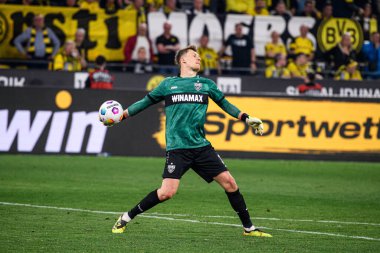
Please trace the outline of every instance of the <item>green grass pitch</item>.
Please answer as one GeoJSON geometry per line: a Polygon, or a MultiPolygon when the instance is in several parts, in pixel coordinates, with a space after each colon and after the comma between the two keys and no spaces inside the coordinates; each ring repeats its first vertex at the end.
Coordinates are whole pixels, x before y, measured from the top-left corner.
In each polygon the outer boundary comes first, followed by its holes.
{"type": "Polygon", "coordinates": [[[272,234],[274,238],[263,238],[243,237],[240,222],[230,206],[222,189],[215,183],[207,184],[191,170],[183,177],[178,194],[171,200],[157,206],[143,216],[138,217],[129,225],[125,234],[111,234],[111,228],[120,213],[129,209],[148,193],[160,185],[165,158],[51,156],[0,155],[0,252],[191,252],[380,252],[380,163],[356,163],[334,162],[225,159],[247,202],[255,225],[272,234]]]}

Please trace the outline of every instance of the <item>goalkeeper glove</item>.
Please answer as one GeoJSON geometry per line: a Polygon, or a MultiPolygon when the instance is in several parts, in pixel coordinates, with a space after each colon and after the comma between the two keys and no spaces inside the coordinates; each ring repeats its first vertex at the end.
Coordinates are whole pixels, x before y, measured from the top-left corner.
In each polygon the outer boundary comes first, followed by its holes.
{"type": "Polygon", "coordinates": [[[247,118],[246,116],[245,122],[255,130],[255,134],[259,134],[262,135],[264,130],[263,122],[258,118],[254,117],[252,117],[248,116],[247,118]]]}

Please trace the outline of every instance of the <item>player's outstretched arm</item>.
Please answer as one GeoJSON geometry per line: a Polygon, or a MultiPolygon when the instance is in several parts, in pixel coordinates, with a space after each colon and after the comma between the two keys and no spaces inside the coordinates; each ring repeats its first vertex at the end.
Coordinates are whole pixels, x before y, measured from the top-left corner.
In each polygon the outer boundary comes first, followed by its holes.
{"type": "Polygon", "coordinates": [[[222,91],[219,90],[216,85],[213,81],[210,81],[210,88],[209,92],[210,96],[215,103],[222,109],[230,115],[245,122],[255,130],[255,134],[259,134],[262,135],[264,130],[263,123],[261,120],[255,117],[251,117],[246,113],[241,112],[238,108],[229,102],[225,97],[222,91]]]}
{"type": "Polygon", "coordinates": [[[237,107],[232,104],[226,99],[223,96],[222,100],[217,103],[223,110],[232,116],[241,120],[246,123],[250,126],[255,130],[255,134],[259,134],[262,135],[264,130],[263,123],[259,118],[253,117],[250,116],[246,113],[241,112],[237,107]]]}
{"type": "Polygon", "coordinates": [[[248,114],[240,112],[239,117],[239,119],[245,122],[255,130],[255,134],[258,134],[263,135],[264,128],[263,123],[259,118],[249,116],[248,114]]]}
{"type": "Polygon", "coordinates": [[[149,94],[142,99],[134,103],[124,110],[123,115],[123,120],[127,118],[135,115],[139,113],[157,102],[153,100],[149,94]]]}

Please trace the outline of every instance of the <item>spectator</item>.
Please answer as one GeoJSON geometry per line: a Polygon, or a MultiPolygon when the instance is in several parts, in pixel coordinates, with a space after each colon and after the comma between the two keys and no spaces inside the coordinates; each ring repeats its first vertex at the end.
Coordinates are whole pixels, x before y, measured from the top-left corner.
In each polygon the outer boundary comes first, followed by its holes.
{"type": "Polygon", "coordinates": [[[187,15],[191,15],[194,16],[201,13],[209,13],[209,11],[203,4],[203,0],[193,0],[193,7],[190,8],[185,11],[187,15]]]}
{"type": "Polygon", "coordinates": [[[100,7],[104,9],[106,14],[114,14],[120,9],[123,7],[121,2],[117,0],[100,0],[100,4],[99,2],[100,7]]]}
{"type": "Polygon", "coordinates": [[[91,11],[98,11],[100,8],[99,4],[99,0],[84,0],[79,2],[80,4],[80,8],[83,9],[89,9],[91,11]]]}
{"type": "MultiPolygon", "coordinates": [[[[332,4],[332,0],[319,0],[315,1],[315,3],[316,9],[322,13],[323,11],[323,9],[326,5],[331,4],[332,4]]],[[[298,11],[302,12],[303,10],[301,9],[298,11]]],[[[304,1],[306,0],[302,0],[304,1]]]]}
{"type": "Polygon", "coordinates": [[[275,63],[267,67],[265,71],[265,77],[268,78],[290,78],[291,76],[290,72],[286,66],[287,63],[286,56],[282,54],[278,54],[274,57],[275,63]]]}
{"type": "Polygon", "coordinates": [[[380,33],[378,32],[374,32],[376,33],[372,33],[370,42],[365,42],[362,51],[364,58],[368,63],[368,71],[374,72],[372,74],[378,77],[380,76],[380,33]]]}
{"type": "Polygon", "coordinates": [[[333,7],[331,3],[328,3],[323,7],[321,19],[324,20],[326,20],[333,17],[333,7]]]}
{"type": "Polygon", "coordinates": [[[137,13],[137,25],[141,24],[142,23],[147,23],[146,14],[145,16],[144,0],[133,0],[132,4],[128,5],[126,8],[126,10],[136,11],[137,13]]]}
{"type": "Polygon", "coordinates": [[[267,9],[265,0],[256,0],[255,2],[255,6],[253,11],[252,14],[254,16],[262,15],[263,16],[268,16],[269,14],[268,10],[267,9]]]}
{"type": "Polygon", "coordinates": [[[22,5],[39,6],[50,6],[51,4],[54,5],[55,3],[54,1],[46,0],[21,0],[21,1],[16,0],[14,1],[9,1],[9,3],[18,4],[21,2],[22,5]]]}
{"type": "Polygon", "coordinates": [[[359,23],[363,29],[364,40],[367,40],[367,42],[370,38],[370,34],[371,34],[378,31],[377,28],[377,22],[376,18],[372,15],[372,9],[371,4],[367,3],[364,7],[363,12],[361,15],[355,17],[355,18],[359,23]]]}
{"type": "MultiPolygon", "coordinates": [[[[44,20],[44,16],[40,14],[34,16],[33,21],[33,26],[29,28],[21,34],[15,38],[14,43],[18,51],[28,59],[41,60],[51,60],[58,52],[60,47],[60,43],[57,37],[53,31],[49,28],[45,27],[44,20]],[[26,42],[26,49],[21,45],[26,42]]],[[[40,66],[43,68],[47,68],[47,63],[40,66]]]]}
{"type": "Polygon", "coordinates": [[[159,11],[163,12],[164,14],[168,16],[171,12],[178,12],[180,11],[180,7],[178,7],[177,2],[176,0],[165,0],[165,5],[162,7],[161,7],[159,11]]]}
{"type": "Polygon", "coordinates": [[[127,64],[131,62],[133,60],[138,60],[138,51],[141,47],[145,49],[145,53],[149,64],[153,62],[153,50],[151,40],[148,38],[147,33],[147,24],[143,23],[139,25],[137,34],[128,38],[125,45],[124,50],[124,54],[125,58],[124,62],[127,64]]]}
{"type": "Polygon", "coordinates": [[[137,58],[132,60],[131,62],[134,66],[134,73],[139,74],[152,72],[153,68],[152,69],[152,64],[148,56],[147,55],[147,51],[145,47],[139,47],[137,51],[137,58]]]}
{"type": "Polygon", "coordinates": [[[209,41],[209,37],[205,34],[201,36],[200,41],[200,47],[198,47],[198,52],[200,56],[201,60],[201,72],[203,72],[206,76],[210,74],[221,74],[221,71],[219,63],[219,57],[217,53],[213,48],[209,47],[208,46],[209,41]]]}
{"type": "Polygon", "coordinates": [[[160,69],[160,73],[165,74],[174,74],[176,71],[173,60],[175,58],[175,54],[180,48],[179,39],[175,36],[171,34],[171,25],[169,22],[165,22],[163,26],[163,30],[164,30],[163,34],[158,37],[157,36],[156,43],[158,54],[158,64],[161,65],[160,69]]]}
{"type": "Polygon", "coordinates": [[[313,43],[307,36],[309,29],[310,28],[305,25],[301,25],[300,30],[300,36],[296,37],[290,45],[290,52],[292,55],[305,54],[311,61],[314,57],[314,54],[315,48],[313,43]]]}
{"type": "Polygon", "coordinates": [[[95,59],[95,64],[96,66],[94,71],[90,72],[88,77],[86,81],[86,88],[97,89],[112,89],[114,80],[114,78],[109,72],[106,68],[106,60],[104,56],[100,55],[95,59]]]}
{"type": "Polygon", "coordinates": [[[79,7],[79,3],[78,5],[77,0],[66,0],[65,4],[64,6],[68,7],[72,7],[76,8],[79,7]]]}
{"type": "Polygon", "coordinates": [[[342,35],[342,37],[341,42],[337,44],[334,48],[327,52],[327,59],[333,67],[336,70],[340,68],[340,66],[348,64],[350,60],[354,60],[356,59],[356,55],[355,51],[352,47],[351,36],[348,32],[342,35]]]}
{"type": "Polygon", "coordinates": [[[288,11],[286,6],[284,2],[283,1],[279,1],[275,6],[275,8],[272,12],[271,10],[271,15],[280,16],[281,16],[287,21],[291,18],[292,14],[292,13],[288,11]]]}
{"type": "Polygon", "coordinates": [[[72,7],[75,8],[79,7],[78,1],[76,0],[67,0],[63,1],[58,1],[54,3],[54,6],[68,7],[72,7]]]}
{"type": "Polygon", "coordinates": [[[78,28],[75,34],[75,38],[74,40],[76,48],[79,54],[82,70],[83,68],[84,70],[87,66],[87,50],[84,44],[85,36],[86,32],[85,29],[81,28],[78,28]]]}
{"type": "Polygon", "coordinates": [[[281,0],[270,0],[272,1],[267,1],[267,6],[269,9],[269,10],[273,11],[275,10],[278,3],[280,2],[284,3],[285,7],[285,9],[289,10],[289,14],[292,15],[296,15],[298,8],[299,4],[299,0],[285,0],[287,1],[281,0]]]}
{"type": "Polygon", "coordinates": [[[304,78],[307,76],[307,72],[310,71],[311,71],[310,66],[310,64],[308,58],[305,54],[301,53],[296,57],[295,61],[289,63],[288,66],[288,70],[290,71],[291,77],[296,78],[304,78]]]}
{"type": "Polygon", "coordinates": [[[304,8],[300,16],[308,17],[312,17],[316,19],[320,19],[321,18],[321,14],[315,7],[315,1],[310,0],[306,0],[304,4],[304,8]]]}
{"type": "Polygon", "coordinates": [[[71,40],[69,40],[65,42],[63,50],[58,54],[54,57],[53,64],[53,70],[70,71],[81,71],[80,56],[75,46],[75,42],[71,40]]]}
{"type": "Polygon", "coordinates": [[[252,15],[253,14],[254,6],[254,0],[226,0],[226,11],[227,13],[240,14],[248,14],[252,15]]]}
{"type": "Polygon", "coordinates": [[[225,14],[226,12],[226,0],[205,0],[204,2],[204,6],[210,10],[210,12],[217,14],[225,14]]]}
{"type": "Polygon", "coordinates": [[[231,34],[225,42],[220,51],[220,55],[224,54],[227,47],[230,46],[232,53],[232,67],[241,69],[235,72],[241,74],[246,74],[248,70],[242,70],[242,68],[249,69],[253,72],[255,72],[257,68],[256,63],[256,59],[254,47],[252,40],[248,35],[243,34],[242,30],[244,26],[240,23],[235,25],[235,34],[231,34]]]}
{"type": "Polygon", "coordinates": [[[164,2],[164,0],[147,0],[145,1],[149,12],[155,12],[159,10],[161,8],[163,8],[164,2]]]}
{"type": "Polygon", "coordinates": [[[34,5],[33,2],[33,0],[21,0],[22,5],[28,6],[33,5],[34,5]]]}
{"type": "Polygon", "coordinates": [[[333,6],[334,13],[334,17],[352,18],[353,17],[357,14],[362,14],[364,10],[357,5],[356,5],[355,1],[351,0],[333,0],[335,1],[331,1],[333,6]]]}
{"type": "Polygon", "coordinates": [[[265,48],[265,53],[266,61],[265,59],[266,66],[269,66],[274,64],[275,62],[275,57],[279,54],[281,54],[285,56],[286,58],[287,54],[287,53],[285,45],[283,44],[279,33],[275,31],[274,30],[271,34],[271,42],[266,43],[265,48]]]}
{"type": "Polygon", "coordinates": [[[304,83],[297,86],[297,91],[298,89],[299,94],[310,95],[321,95],[322,87],[323,86],[315,81],[316,77],[315,73],[311,71],[312,72],[308,72],[307,75],[304,80],[304,83]]]}
{"type": "Polygon", "coordinates": [[[345,80],[358,81],[362,80],[362,77],[360,71],[356,68],[358,67],[358,63],[356,61],[352,60],[350,60],[350,62],[346,65],[342,65],[336,73],[334,80],[345,80]]]}

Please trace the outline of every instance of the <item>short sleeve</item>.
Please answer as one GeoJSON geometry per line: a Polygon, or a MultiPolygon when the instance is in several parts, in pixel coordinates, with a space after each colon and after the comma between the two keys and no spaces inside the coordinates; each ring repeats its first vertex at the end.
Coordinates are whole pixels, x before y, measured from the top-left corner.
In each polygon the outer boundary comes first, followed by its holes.
{"type": "Polygon", "coordinates": [[[162,38],[162,36],[160,36],[156,38],[156,45],[161,44],[163,43],[162,38]]]}
{"type": "Polygon", "coordinates": [[[175,42],[172,44],[178,44],[179,42],[179,41],[178,37],[174,36],[173,37],[175,38],[175,42]]]}
{"type": "Polygon", "coordinates": [[[219,90],[215,83],[211,80],[210,79],[209,86],[209,94],[212,100],[218,104],[218,103],[224,99],[224,97],[225,97],[223,92],[219,90]]]}
{"type": "Polygon", "coordinates": [[[224,41],[224,46],[226,46],[226,47],[232,44],[232,39],[233,39],[231,34],[225,42],[224,41]]]}

